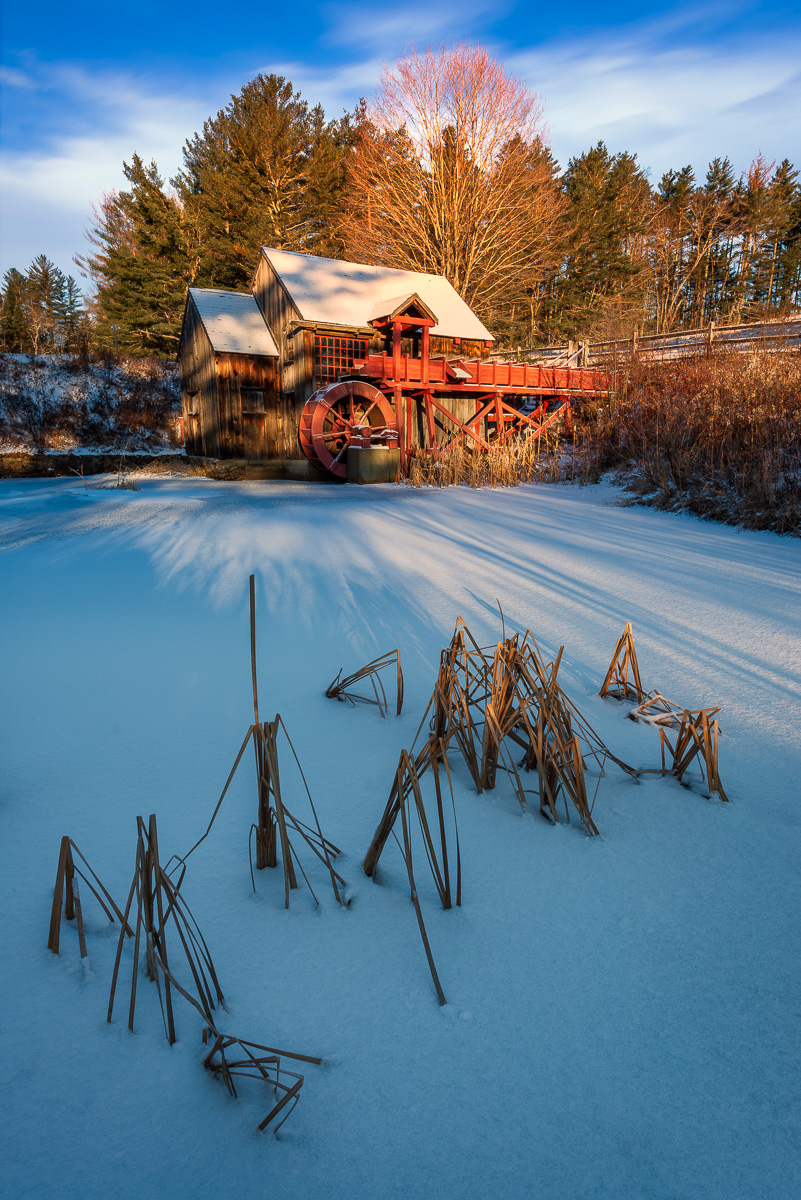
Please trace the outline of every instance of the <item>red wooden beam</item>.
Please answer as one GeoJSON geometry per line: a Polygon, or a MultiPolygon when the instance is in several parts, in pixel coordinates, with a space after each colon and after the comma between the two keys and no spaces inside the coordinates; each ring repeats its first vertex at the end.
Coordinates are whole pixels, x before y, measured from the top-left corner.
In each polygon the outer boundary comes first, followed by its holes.
{"type": "Polygon", "coordinates": [[[489,444],[477,432],[469,427],[477,423],[494,404],[494,398],[488,400],[466,424],[462,422],[451,412],[431,395],[431,404],[435,406],[457,426],[460,432],[452,438],[440,452],[444,453],[465,436],[469,437],[477,444],[486,449],[490,448],[489,444]]]}

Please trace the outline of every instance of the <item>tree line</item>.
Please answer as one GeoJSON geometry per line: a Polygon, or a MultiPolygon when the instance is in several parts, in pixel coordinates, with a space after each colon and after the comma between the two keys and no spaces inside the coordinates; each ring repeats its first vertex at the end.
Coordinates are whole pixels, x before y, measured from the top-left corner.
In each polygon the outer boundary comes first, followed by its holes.
{"type": "Polygon", "coordinates": [[[78,349],[78,343],[87,336],[87,319],[79,286],[73,276],[65,274],[43,254],[36,256],[25,273],[13,267],[4,274],[0,296],[0,340],[5,351],[19,353],[52,353],[78,349]]]}
{"type": "MultiPolygon", "coordinates": [[[[541,103],[532,92],[479,46],[459,46],[412,53],[385,69],[373,98],[333,121],[303,99],[291,82],[277,75],[258,75],[184,145],[182,170],[168,182],[136,153],[124,167],[127,188],[103,196],[88,231],[89,249],[75,261],[95,287],[88,307],[96,346],[171,357],[177,349],[187,286],[247,289],[261,245],[443,274],[507,347],[533,347],[579,337],[603,338],[784,315],[801,305],[801,187],[799,173],[787,159],[777,165],[760,156],[739,176],[727,158],[714,158],[702,180],[688,166],[667,173],[654,185],[632,152],[611,153],[602,141],[560,167],[547,146],[541,103]]],[[[5,277],[3,314],[20,280],[5,277]]],[[[38,348],[53,348],[55,333],[38,334],[38,348]]]]}

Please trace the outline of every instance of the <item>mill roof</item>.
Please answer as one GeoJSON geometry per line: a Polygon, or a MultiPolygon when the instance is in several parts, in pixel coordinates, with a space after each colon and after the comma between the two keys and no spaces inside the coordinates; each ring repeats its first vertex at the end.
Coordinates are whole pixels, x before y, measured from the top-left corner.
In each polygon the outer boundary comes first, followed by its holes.
{"type": "Polygon", "coordinates": [[[254,297],[251,293],[237,293],[216,289],[189,288],[189,291],[214,351],[226,353],[238,353],[274,357],[278,357],[278,349],[254,297]]]}
{"type": "Polygon", "coordinates": [[[492,335],[443,276],[360,264],[263,247],[262,252],[280,278],[303,320],[352,328],[366,327],[378,308],[386,307],[386,297],[404,298],[416,293],[437,318],[437,323],[430,331],[433,336],[456,337],[492,342],[492,335]]]}

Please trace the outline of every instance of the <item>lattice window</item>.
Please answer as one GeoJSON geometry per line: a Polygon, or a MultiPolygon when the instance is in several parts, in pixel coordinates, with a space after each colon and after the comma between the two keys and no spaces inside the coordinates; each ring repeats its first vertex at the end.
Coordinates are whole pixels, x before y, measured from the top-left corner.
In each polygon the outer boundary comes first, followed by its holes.
{"type": "Polygon", "coordinates": [[[354,361],[366,357],[367,347],[366,339],[353,338],[329,335],[316,335],[315,340],[315,373],[318,383],[334,382],[338,376],[352,371],[354,361]]]}

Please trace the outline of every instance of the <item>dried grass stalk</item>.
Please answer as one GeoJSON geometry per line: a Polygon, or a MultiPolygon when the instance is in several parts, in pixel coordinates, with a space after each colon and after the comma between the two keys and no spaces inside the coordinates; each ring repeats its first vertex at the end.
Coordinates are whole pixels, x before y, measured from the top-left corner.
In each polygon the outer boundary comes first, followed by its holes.
{"type": "Polygon", "coordinates": [[[628,621],[617,644],[607,673],[599,693],[601,696],[610,695],[620,700],[634,696],[640,704],[647,694],[641,684],[636,651],[634,646],[632,625],[628,621]]]}
{"type": "Polygon", "coordinates": [[[218,1033],[211,1025],[204,1031],[203,1040],[207,1045],[209,1033],[214,1037],[212,1048],[204,1060],[204,1068],[221,1077],[230,1095],[237,1098],[234,1077],[248,1077],[263,1081],[273,1092],[277,1102],[267,1115],[257,1126],[262,1132],[280,1113],[284,1114],[273,1130],[275,1134],[297,1105],[300,1091],[304,1082],[304,1076],[288,1070],[281,1065],[281,1057],[317,1064],[321,1063],[322,1059],[277,1050],[273,1048],[218,1033]],[[233,1047],[244,1054],[244,1058],[233,1058],[228,1055],[233,1047]]]}
{"type": "Polygon", "coordinates": [[[299,888],[296,869],[303,877],[316,904],[319,900],[303,867],[292,839],[296,834],[326,866],[336,901],[344,904],[344,895],[339,891],[346,886],[345,880],[334,870],[333,861],[342,851],[323,835],[307,781],[294,746],[281,716],[277,714],[272,722],[261,722],[259,716],[256,659],[255,580],[252,574],[249,579],[250,591],[250,640],[254,720],[248,729],[205,832],[184,856],[176,860],[183,863],[208,836],[248,745],[252,741],[255,761],[257,792],[257,821],[250,827],[249,846],[252,885],[255,892],[255,878],[253,874],[252,844],[255,833],[256,857],[256,870],[278,866],[278,847],[280,843],[284,881],[285,907],[289,907],[290,892],[299,888]],[[284,802],[281,786],[279,766],[279,737],[283,733],[299,773],[311,813],[311,824],[307,823],[294,816],[284,802]]]}
{"type": "Polygon", "coordinates": [[[63,902],[66,920],[76,919],[78,930],[81,958],[85,960],[88,954],[85,937],[85,929],[76,876],[82,878],[99,903],[111,923],[118,919],[126,936],[134,936],[127,922],[127,912],[124,916],[75,843],[66,834],[61,840],[47,947],[55,953],[59,954],[61,913],[63,902]],[[75,865],[76,854],[83,866],[75,865]]]}
{"type": "Polygon", "coordinates": [[[400,651],[396,649],[381,656],[342,680],[342,669],[326,690],[325,695],[343,702],[349,701],[353,704],[360,702],[378,705],[380,717],[384,718],[388,711],[388,699],[380,675],[382,670],[394,663],[396,667],[396,715],[401,716],[403,700],[403,677],[401,667],[400,651]],[[369,679],[373,689],[373,697],[361,695],[352,691],[353,686],[365,679],[369,679]]]}
{"type": "Polygon", "coordinates": [[[695,711],[685,710],[676,735],[675,746],[671,743],[666,728],[660,728],[663,773],[669,772],[681,781],[691,765],[698,760],[702,775],[706,782],[709,793],[717,793],[723,801],[727,802],[728,798],[721,784],[718,769],[718,751],[719,731],[718,722],[710,719],[710,713],[720,711],[702,709],[695,711]],[[672,764],[666,768],[666,749],[672,757],[672,764]]]}

